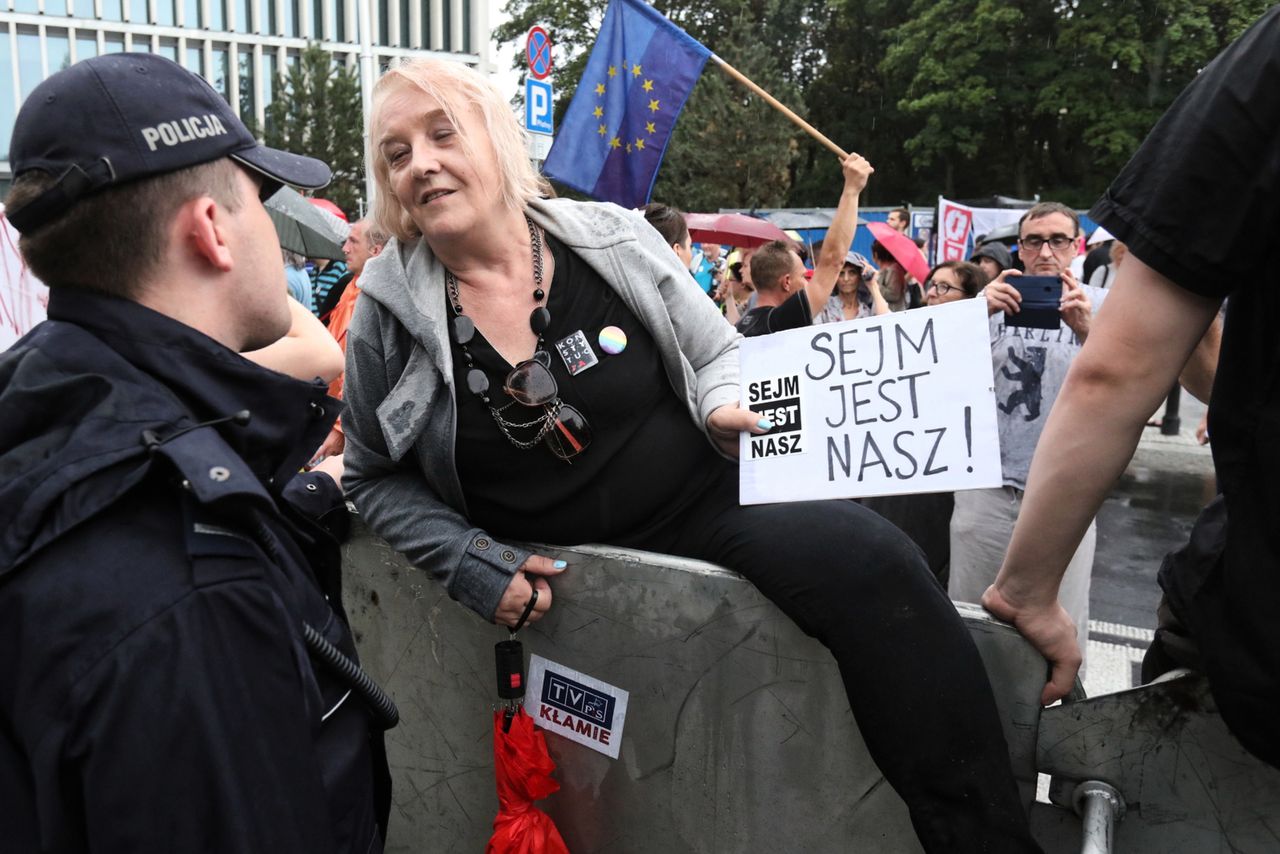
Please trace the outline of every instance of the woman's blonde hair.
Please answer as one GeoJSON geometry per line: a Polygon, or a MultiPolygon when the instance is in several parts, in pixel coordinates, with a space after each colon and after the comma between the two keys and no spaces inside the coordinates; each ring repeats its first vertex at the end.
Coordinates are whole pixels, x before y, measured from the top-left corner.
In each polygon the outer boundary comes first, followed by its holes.
{"type": "Polygon", "coordinates": [[[369,133],[371,166],[377,189],[372,214],[375,226],[405,242],[415,240],[422,233],[397,199],[390,185],[389,166],[378,146],[379,131],[387,98],[406,87],[414,87],[437,101],[458,133],[463,154],[475,165],[477,147],[486,141],[470,139],[461,120],[462,111],[474,108],[480,117],[488,143],[492,145],[498,163],[501,201],[514,209],[522,209],[543,191],[545,183],[534,169],[526,153],[525,132],[517,122],[512,108],[488,79],[470,67],[457,62],[437,59],[423,59],[405,63],[386,72],[374,87],[369,133]]]}

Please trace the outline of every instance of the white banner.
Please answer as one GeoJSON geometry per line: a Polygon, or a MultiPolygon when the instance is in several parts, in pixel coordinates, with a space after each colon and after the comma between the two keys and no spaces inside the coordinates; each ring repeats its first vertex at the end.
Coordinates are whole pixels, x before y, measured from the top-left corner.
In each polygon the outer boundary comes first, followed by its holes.
{"type": "Polygon", "coordinates": [[[0,351],[7,349],[46,317],[47,309],[48,289],[30,273],[20,255],[17,246],[18,234],[2,215],[3,209],[0,205],[0,351]]]}
{"type": "Polygon", "coordinates": [[[741,343],[741,405],[772,419],[775,427],[763,436],[743,434],[740,445],[740,502],[747,504],[962,490],[1000,486],[1002,479],[986,301],[970,299],[939,306],[746,338],[741,343]]]}
{"type": "Polygon", "coordinates": [[[952,202],[940,196],[938,200],[940,223],[938,229],[938,262],[950,260],[968,260],[973,249],[974,238],[989,233],[997,228],[1017,222],[1026,211],[1019,209],[993,208],[974,208],[952,202]]]}

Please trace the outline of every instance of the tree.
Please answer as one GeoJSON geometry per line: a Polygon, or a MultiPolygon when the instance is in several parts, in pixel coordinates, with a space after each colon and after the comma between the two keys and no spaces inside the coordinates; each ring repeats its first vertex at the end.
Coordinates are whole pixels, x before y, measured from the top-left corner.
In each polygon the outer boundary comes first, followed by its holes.
{"type": "MultiPolygon", "coordinates": [[[[1003,194],[1029,198],[1035,194],[1084,207],[1094,201],[1131,155],[1165,109],[1196,73],[1265,10],[1268,0],[657,0],[656,7],[698,40],[736,64],[844,148],[866,155],[876,168],[863,204],[929,203],[939,193],[958,198],[1003,194]]],[[[841,184],[837,159],[709,66],[680,118],[655,190],[665,201],[700,209],[786,203],[795,206],[831,206],[841,184]]],[[[534,24],[548,25],[557,46],[557,117],[563,117],[595,39],[608,0],[507,0],[512,20],[495,31],[498,39],[515,40],[534,24]]]]}
{"type": "MultiPolygon", "coordinates": [[[[680,117],[658,176],[654,197],[689,209],[712,210],[720,208],[782,205],[794,177],[798,133],[792,124],[709,63],[680,117]]],[[[817,29],[812,25],[824,7],[824,0],[670,0],[656,4],[658,9],[697,40],[712,49],[784,103],[803,113],[802,88],[815,69],[817,29]]],[[[561,121],[581,76],[607,6],[607,0],[510,0],[504,11],[513,18],[494,32],[499,41],[516,40],[536,23],[548,27],[557,52],[556,122],[561,121]]],[[[525,56],[519,51],[514,66],[524,69],[525,56]]]]}
{"type": "MultiPolygon", "coordinates": [[[[919,197],[923,186],[936,195],[937,170],[914,167],[901,142],[915,131],[915,120],[898,109],[907,82],[881,68],[881,61],[889,45],[886,33],[906,20],[908,6],[899,0],[839,0],[830,4],[817,28],[823,35],[820,67],[804,94],[810,123],[844,149],[862,154],[877,169],[862,196],[862,205],[895,205],[919,197]]],[[[843,184],[839,161],[828,149],[806,135],[801,137],[797,174],[788,202],[793,207],[833,207],[843,184]]]]}
{"type": "Polygon", "coordinates": [[[1135,149],[1150,128],[1194,74],[1265,9],[1265,0],[1072,0],[914,0],[907,20],[892,30],[883,68],[909,81],[898,107],[917,123],[903,145],[917,168],[942,168],[942,191],[949,195],[983,195],[1000,190],[1026,198],[1036,193],[1078,205],[1091,204],[1135,149]]]}
{"type": "Polygon", "coordinates": [[[316,158],[328,163],[333,172],[333,181],[321,193],[336,204],[354,221],[365,203],[364,147],[361,98],[358,74],[354,67],[343,67],[318,45],[312,43],[289,69],[288,76],[280,75],[272,83],[273,99],[266,109],[266,126],[262,137],[266,145],[316,158]]]}
{"type": "MultiPolygon", "coordinates": [[[[720,208],[776,207],[784,204],[792,181],[792,165],[797,153],[796,128],[776,111],[712,64],[708,65],[690,97],[676,126],[656,183],[653,198],[693,211],[714,211],[720,208]]],[[[799,89],[786,81],[771,48],[751,38],[756,29],[750,19],[740,18],[730,27],[724,59],[783,102],[801,107],[799,89]]]]}

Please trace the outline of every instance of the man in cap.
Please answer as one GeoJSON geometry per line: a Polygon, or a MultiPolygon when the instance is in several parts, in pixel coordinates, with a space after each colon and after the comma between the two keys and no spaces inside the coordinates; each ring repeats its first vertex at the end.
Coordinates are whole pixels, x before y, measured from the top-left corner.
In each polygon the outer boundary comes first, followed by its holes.
{"type": "Polygon", "coordinates": [[[337,541],[296,509],[289,497],[338,498],[337,486],[325,475],[293,477],[338,414],[322,383],[304,383],[258,367],[237,354],[273,343],[290,325],[280,250],[262,200],[283,182],[315,189],[331,177],[321,162],[260,147],[209,84],[166,59],[138,53],[88,59],[52,76],[31,93],[17,117],[10,154],[16,181],[6,203],[26,261],[50,289],[49,318],[0,357],[0,644],[10,652],[0,664],[0,839],[13,851],[381,852],[388,793],[381,733],[394,719],[394,708],[375,685],[333,675],[340,666],[358,674],[352,637],[342,610],[337,541]]]}

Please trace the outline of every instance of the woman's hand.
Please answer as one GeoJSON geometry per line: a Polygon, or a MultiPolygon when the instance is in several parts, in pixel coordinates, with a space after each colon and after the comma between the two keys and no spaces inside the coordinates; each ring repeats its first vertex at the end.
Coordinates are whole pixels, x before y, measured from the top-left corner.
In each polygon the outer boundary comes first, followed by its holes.
{"type": "Polygon", "coordinates": [[[546,556],[531,555],[513,576],[495,612],[494,623],[512,628],[516,626],[533,595],[534,590],[538,590],[538,598],[525,624],[536,622],[548,611],[552,603],[552,592],[546,576],[560,575],[567,567],[566,561],[554,561],[546,556]]]}
{"type": "Polygon", "coordinates": [[[739,455],[739,434],[745,431],[760,436],[774,427],[773,422],[758,413],[740,408],[737,404],[720,406],[711,412],[707,420],[708,434],[719,449],[727,455],[737,459],[739,455]]]}

